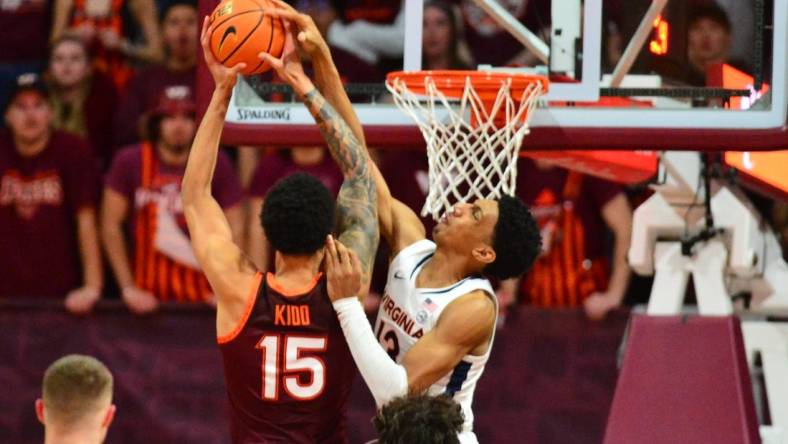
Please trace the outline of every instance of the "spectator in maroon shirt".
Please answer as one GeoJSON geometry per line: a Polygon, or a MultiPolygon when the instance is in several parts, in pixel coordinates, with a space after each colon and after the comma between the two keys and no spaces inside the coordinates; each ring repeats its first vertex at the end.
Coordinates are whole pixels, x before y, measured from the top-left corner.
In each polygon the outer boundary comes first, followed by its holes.
{"type": "Polygon", "coordinates": [[[9,130],[0,134],[0,239],[0,269],[3,277],[0,281],[0,297],[24,297],[65,298],[65,306],[71,313],[87,313],[100,297],[103,281],[95,212],[97,175],[85,143],[77,137],[51,130],[52,111],[44,84],[35,74],[25,74],[18,79],[4,116],[9,130]]]}
{"type": "Polygon", "coordinates": [[[331,192],[333,196],[337,195],[343,181],[343,177],[339,169],[323,147],[297,147],[285,152],[272,154],[261,159],[248,189],[249,203],[249,209],[246,222],[248,243],[247,250],[254,263],[264,272],[272,268],[273,251],[266,238],[261,227],[259,219],[265,197],[271,187],[281,179],[297,172],[303,172],[316,176],[331,192]]]}
{"type": "MultiPolygon", "coordinates": [[[[115,157],[105,180],[102,210],[101,232],[106,252],[122,292],[122,298],[132,312],[142,314],[155,310],[159,301],[192,302],[213,302],[212,291],[195,258],[190,243],[181,200],[181,184],[191,144],[196,131],[195,106],[187,86],[174,86],[165,89],[158,105],[148,116],[148,141],[121,150],[115,157]]],[[[242,190],[227,155],[219,155],[213,182],[213,194],[223,209],[235,236],[240,239],[243,223],[241,208],[242,190]]]]}
{"type": "Polygon", "coordinates": [[[115,116],[114,129],[114,142],[117,147],[140,141],[139,119],[145,111],[154,108],[164,88],[176,85],[188,85],[193,91],[195,87],[198,31],[198,14],[193,2],[177,0],[168,5],[167,9],[163,11],[161,24],[165,55],[164,64],[151,65],[136,72],[130,80],[122,97],[118,111],[115,116]]]}
{"type": "Polygon", "coordinates": [[[54,128],[86,138],[90,143],[95,159],[103,169],[111,160],[111,131],[112,119],[117,100],[117,94],[113,83],[106,75],[92,70],[88,51],[82,40],[74,36],[65,35],[52,44],[48,72],[48,82],[51,94],[50,98],[54,111],[54,128]]]}
{"type": "Polygon", "coordinates": [[[632,211],[620,186],[604,180],[553,166],[547,161],[522,159],[518,163],[517,194],[531,209],[540,226],[542,238],[542,253],[528,273],[522,277],[521,286],[513,280],[503,282],[498,292],[500,308],[504,309],[514,301],[519,290],[521,300],[531,305],[543,307],[583,307],[588,317],[596,320],[604,318],[609,311],[621,305],[629,282],[630,271],[625,259],[631,235],[632,211]],[[613,235],[613,248],[611,253],[608,242],[608,229],[613,235]]]}

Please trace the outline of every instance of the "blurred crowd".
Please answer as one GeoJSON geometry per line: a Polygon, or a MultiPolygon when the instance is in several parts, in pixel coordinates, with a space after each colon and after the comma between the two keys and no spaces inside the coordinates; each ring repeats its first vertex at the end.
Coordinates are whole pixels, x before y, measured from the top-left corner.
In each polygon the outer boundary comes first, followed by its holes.
{"type": "MultiPolygon", "coordinates": [[[[196,127],[194,94],[200,17],[195,2],[183,0],[0,0],[0,104],[4,112],[4,129],[0,130],[0,245],[0,298],[65,298],[66,308],[75,313],[87,313],[101,296],[121,298],[135,314],[153,311],[160,302],[213,303],[213,295],[192,253],[180,201],[180,183],[196,127]]],[[[532,271],[521,279],[498,283],[502,312],[517,302],[547,307],[583,307],[591,318],[601,318],[636,294],[646,299],[647,289],[632,284],[625,257],[629,242],[633,207],[644,198],[643,189],[631,189],[544,163],[521,159],[518,193],[531,207],[542,228],[543,252],[532,271]]],[[[272,254],[260,226],[259,215],[267,190],[279,179],[298,170],[313,174],[336,194],[343,178],[323,147],[275,149],[256,147],[227,147],[219,158],[212,188],[238,241],[262,271],[272,269],[272,254]]],[[[295,7],[311,15],[328,40],[340,72],[348,82],[381,82],[387,72],[401,67],[404,29],[404,3],[400,0],[298,0],[295,7]]],[[[536,59],[471,1],[426,0],[423,25],[423,65],[425,69],[471,69],[478,64],[531,65],[536,59]]],[[[739,11],[742,1],[701,2],[688,18],[686,64],[658,67],[681,84],[703,86],[708,63],[730,62],[746,68],[751,63],[740,42],[749,35],[736,30],[752,26],[752,16],[739,11]]],[[[423,152],[376,151],[374,155],[397,198],[419,211],[428,191],[427,161],[423,152]]],[[[610,72],[623,53],[621,13],[625,2],[605,0],[604,70],[610,72]]],[[[551,2],[546,0],[500,1],[517,18],[547,39],[551,2]]],[[[783,203],[768,202],[760,206],[782,235],[788,232],[788,210],[783,203]]],[[[382,293],[387,253],[382,245],[374,291],[382,293]]],[[[371,297],[368,308],[373,311],[377,298],[371,297]]],[[[424,219],[429,231],[434,222],[424,219]]]]}

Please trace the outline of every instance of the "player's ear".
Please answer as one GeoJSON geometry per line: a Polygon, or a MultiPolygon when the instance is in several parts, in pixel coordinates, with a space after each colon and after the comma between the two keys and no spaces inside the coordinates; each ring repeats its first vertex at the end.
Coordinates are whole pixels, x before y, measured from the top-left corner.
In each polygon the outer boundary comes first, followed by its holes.
{"type": "Polygon", "coordinates": [[[472,250],[472,254],[475,259],[480,262],[485,264],[489,264],[495,261],[496,257],[496,254],[492,247],[484,244],[477,247],[472,250]]]}
{"type": "Polygon", "coordinates": [[[45,420],[44,411],[45,409],[43,401],[40,397],[35,402],[35,407],[36,415],[38,419],[41,424],[45,425],[45,420]]]}
{"type": "Polygon", "coordinates": [[[116,406],[112,403],[108,408],[103,421],[102,422],[102,427],[105,428],[109,428],[109,427],[114,419],[114,418],[116,411],[116,406]]]}

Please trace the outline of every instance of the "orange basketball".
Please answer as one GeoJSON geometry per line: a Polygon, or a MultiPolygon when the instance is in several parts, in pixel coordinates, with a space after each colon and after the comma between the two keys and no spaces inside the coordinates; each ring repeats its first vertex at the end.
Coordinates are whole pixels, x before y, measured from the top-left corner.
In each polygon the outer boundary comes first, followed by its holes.
{"type": "Polygon", "coordinates": [[[215,58],[225,66],[231,67],[241,62],[246,63],[246,67],[241,73],[245,75],[257,74],[270,70],[270,65],[259,58],[258,53],[265,52],[277,58],[281,56],[285,40],[285,30],[281,19],[266,14],[264,10],[276,8],[274,4],[268,0],[224,0],[215,9],[211,15],[209,22],[210,28],[210,47],[215,58]]]}

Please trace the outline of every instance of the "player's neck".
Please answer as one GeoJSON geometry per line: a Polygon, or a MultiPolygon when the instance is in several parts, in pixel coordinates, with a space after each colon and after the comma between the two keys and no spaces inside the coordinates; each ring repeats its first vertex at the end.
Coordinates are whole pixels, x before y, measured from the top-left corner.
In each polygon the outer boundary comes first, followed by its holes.
{"type": "Polygon", "coordinates": [[[103,442],[103,430],[89,430],[82,428],[71,430],[63,430],[52,427],[47,427],[45,431],[45,444],[98,444],[103,442]]]}
{"type": "Polygon", "coordinates": [[[302,287],[304,282],[308,282],[314,278],[319,272],[323,257],[322,249],[320,252],[312,255],[283,255],[277,251],[275,258],[276,268],[275,278],[277,282],[286,287],[302,287]]]}
{"type": "Polygon", "coordinates": [[[449,286],[465,278],[470,274],[467,269],[467,259],[463,257],[445,252],[438,248],[433,255],[426,263],[417,276],[417,287],[426,288],[441,288],[449,286]]]}

